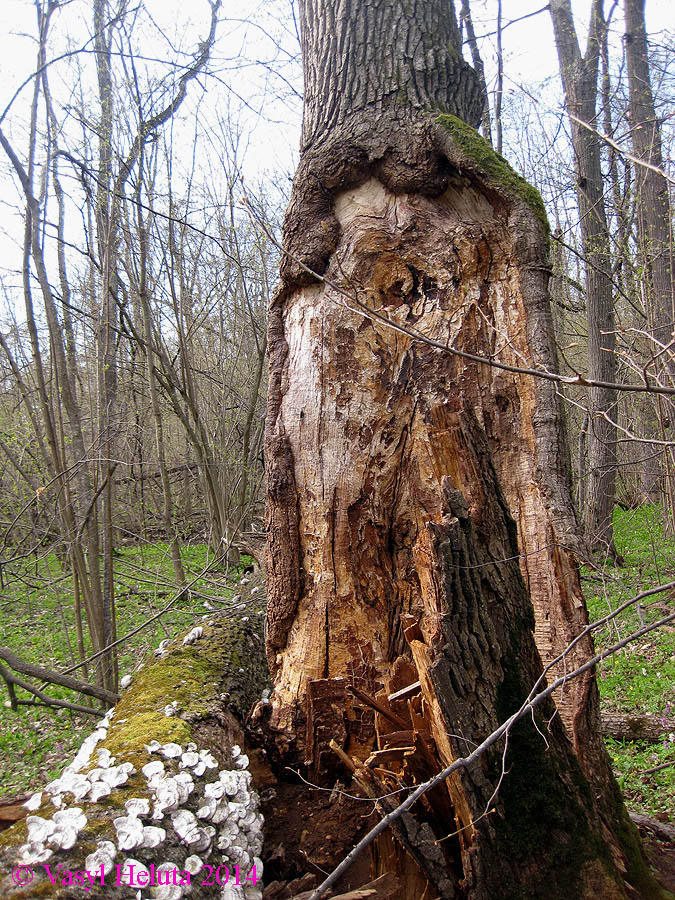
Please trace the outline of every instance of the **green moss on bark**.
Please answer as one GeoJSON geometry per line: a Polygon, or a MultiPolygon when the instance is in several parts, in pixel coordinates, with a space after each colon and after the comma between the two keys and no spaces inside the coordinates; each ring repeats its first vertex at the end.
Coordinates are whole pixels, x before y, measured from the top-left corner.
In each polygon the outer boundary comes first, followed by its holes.
{"type": "Polygon", "coordinates": [[[547,238],[550,231],[547,214],[540,193],[511,167],[507,160],[494,150],[490,143],[485,139],[472,127],[454,115],[444,114],[435,119],[451,136],[467,160],[475,165],[480,171],[486,175],[490,184],[503,193],[517,197],[531,208],[542,227],[547,238]]]}
{"type": "Polygon", "coordinates": [[[222,702],[220,696],[227,694],[226,705],[241,719],[245,718],[252,704],[270,682],[262,646],[262,617],[254,613],[246,621],[215,616],[209,623],[202,623],[203,635],[195,644],[183,646],[179,637],[170,648],[166,657],[149,663],[136,673],[131,686],[126,690],[117,706],[107,737],[102,744],[117,758],[135,762],[131,755],[143,752],[143,745],[153,740],[183,744],[191,739],[191,723],[209,717],[222,702]],[[178,715],[166,717],[164,708],[175,701],[178,715]]]}

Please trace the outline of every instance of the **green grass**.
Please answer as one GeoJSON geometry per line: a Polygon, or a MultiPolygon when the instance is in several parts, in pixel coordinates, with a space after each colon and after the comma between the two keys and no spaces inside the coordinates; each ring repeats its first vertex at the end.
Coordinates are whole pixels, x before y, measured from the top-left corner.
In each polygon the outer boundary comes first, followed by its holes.
{"type": "MultiPolygon", "coordinates": [[[[619,569],[606,562],[601,575],[584,570],[585,593],[591,620],[598,621],[636,594],[675,579],[675,540],[665,531],[663,509],[657,505],[646,505],[634,510],[616,510],[614,520],[616,546],[625,563],[619,569]]],[[[675,719],[675,628],[670,625],[645,635],[603,661],[598,670],[598,680],[603,708],[624,713],[649,713],[675,719]]],[[[631,808],[670,822],[674,820],[675,800],[675,734],[666,734],[660,743],[606,741],[617,777],[631,808]],[[655,773],[639,774],[646,770],[671,761],[674,765],[655,773]]],[[[596,649],[604,649],[625,638],[639,629],[675,611],[675,605],[669,593],[661,593],[645,599],[626,610],[612,623],[596,631],[596,649]]]]}
{"type": "MultiPolygon", "coordinates": [[[[63,572],[54,553],[4,566],[2,588],[0,592],[0,644],[8,647],[28,661],[61,671],[77,662],[71,578],[63,572]]],[[[5,684],[0,677],[0,796],[34,790],[44,781],[55,777],[96,721],[92,716],[77,716],[69,711],[49,712],[43,707],[20,707],[16,713],[4,706],[7,696],[5,684]]],[[[208,569],[213,556],[205,545],[195,544],[181,548],[187,582],[193,581],[190,596],[179,601],[164,615],[150,624],[119,648],[119,676],[133,672],[143,659],[163,638],[172,636],[196,622],[206,613],[205,602],[213,605],[232,596],[233,578],[221,568],[208,569]]],[[[118,637],[122,637],[142,624],[167,605],[176,592],[168,545],[158,544],[124,548],[116,554],[114,566],[118,637]]],[[[92,706],[94,702],[77,698],[67,689],[50,684],[45,690],[50,696],[92,706]]],[[[28,699],[28,694],[18,689],[18,699],[28,699]]],[[[81,669],[71,673],[87,681],[81,669]]],[[[85,651],[88,656],[92,649],[87,641],[85,651]]]]}
{"type": "MultiPolygon", "coordinates": [[[[0,642],[31,661],[62,670],[76,660],[72,603],[72,585],[52,554],[39,559],[19,562],[3,571],[4,585],[0,593],[0,642]]],[[[584,587],[592,621],[597,621],[637,592],[675,578],[675,540],[664,534],[662,509],[655,505],[628,511],[616,510],[615,539],[626,565],[619,569],[605,564],[602,575],[585,570],[584,587]]],[[[95,721],[89,717],[78,717],[66,711],[57,713],[22,706],[17,714],[0,705],[0,795],[29,791],[56,775],[95,721]]],[[[644,712],[675,717],[675,628],[656,631],[626,647],[599,665],[598,678],[604,707],[626,713],[644,712]]],[[[122,548],[115,562],[119,637],[129,632],[167,604],[174,592],[173,574],[167,545],[122,548]]],[[[644,776],[642,771],[675,759],[675,735],[655,744],[608,742],[608,750],[630,807],[672,822],[675,808],[675,766],[644,776]]],[[[120,648],[120,675],[130,673],[161,639],[187,627],[205,613],[204,601],[228,598],[233,582],[221,569],[197,577],[191,595],[120,648]]],[[[600,650],[626,637],[644,624],[673,611],[673,599],[659,594],[624,612],[618,620],[596,632],[596,645],[600,650]]],[[[191,545],[181,550],[188,580],[198,576],[210,563],[205,545],[191,545]]],[[[73,700],[71,692],[51,685],[47,691],[53,696],[73,700]]],[[[4,684],[0,683],[0,701],[6,698],[4,684]]]]}

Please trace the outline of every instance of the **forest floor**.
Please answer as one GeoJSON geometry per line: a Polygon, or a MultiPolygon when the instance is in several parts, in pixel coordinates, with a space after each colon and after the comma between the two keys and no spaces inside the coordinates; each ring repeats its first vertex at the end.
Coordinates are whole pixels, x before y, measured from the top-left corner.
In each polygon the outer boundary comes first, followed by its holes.
{"type": "MultiPolygon", "coordinates": [[[[29,662],[64,672],[78,660],[72,600],[72,579],[63,573],[55,554],[46,554],[5,566],[0,591],[0,643],[29,662]]],[[[54,712],[41,707],[20,707],[18,713],[6,708],[7,693],[4,681],[0,680],[0,798],[34,791],[41,784],[56,777],[97,720],[65,711],[54,712]]],[[[213,566],[213,555],[204,543],[182,546],[182,560],[191,595],[172,604],[170,609],[121,645],[119,659],[120,677],[133,672],[160,641],[196,624],[210,609],[230,600],[239,571],[213,566]]],[[[123,548],[116,552],[114,561],[116,592],[117,636],[122,637],[145,623],[168,604],[177,595],[168,544],[155,543],[123,548]]],[[[78,702],[69,690],[51,684],[46,691],[55,698],[78,702]]],[[[85,681],[92,678],[91,666],[87,672],[81,668],[71,673],[85,681]]],[[[18,699],[25,699],[23,691],[17,690],[18,699]]],[[[84,653],[92,653],[88,643],[84,653]]]]}
{"type": "MultiPolygon", "coordinates": [[[[0,642],[31,662],[62,671],[76,662],[70,578],[63,575],[54,554],[5,566],[0,594],[0,642]]],[[[0,800],[34,791],[37,785],[56,777],[94,721],[65,711],[54,713],[40,707],[21,707],[18,713],[4,707],[5,684],[0,684],[0,800]]],[[[664,526],[660,508],[645,505],[639,509],[615,512],[615,540],[625,564],[620,569],[600,560],[598,571],[584,570],[583,581],[591,619],[597,621],[635,593],[675,579],[675,540],[664,526]]],[[[671,718],[675,715],[675,628],[665,627],[633,643],[603,662],[599,669],[599,685],[604,709],[623,713],[650,713],[671,718]]],[[[231,600],[237,572],[215,569],[206,545],[196,544],[182,549],[187,579],[193,581],[190,597],[174,604],[169,611],[121,646],[119,666],[120,675],[132,673],[159,641],[199,621],[209,608],[231,600]]],[[[675,734],[667,734],[658,744],[607,740],[612,763],[630,809],[671,824],[675,823],[675,734]],[[669,763],[673,764],[654,773],[645,771],[669,763]]],[[[118,636],[127,634],[165,607],[174,594],[173,574],[167,545],[122,548],[115,557],[118,636]]],[[[643,606],[633,606],[595,636],[598,648],[609,646],[673,608],[673,597],[665,594],[650,598],[643,606]]],[[[74,700],[66,690],[51,685],[48,690],[55,697],[74,700]]],[[[82,678],[81,669],[72,674],[82,678]]]]}
{"type": "MultiPolygon", "coordinates": [[[[675,541],[672,530],[664,527],[662,509],[654,504],[629,510],[616,509],[614,518],[616,547],[624,562],[623,566],[615,567],[608,561],[599,561],[600,571],[583,570],[583,582],[591,621],[598,621],[634,595],[675,579],[675,541]]],[[[625,647],[602,662],[597,672],[603,710],[627,714],[649,713],[669,719],[675,718],[675,627],[664,626],[625,647]]],[[[675,734],[667,732],[659,743],[606,740],[614,770],[629,808],[667,823],[675,823],[675,734]],[[660,766],[668,766],[657,771],[646,772],[660,766]]],[[[674,612],[673,591],[650,597],[626,610],[611,623],[595,633],[596,650],[602,650],[622,640],[645,625],[674,612]]]]}

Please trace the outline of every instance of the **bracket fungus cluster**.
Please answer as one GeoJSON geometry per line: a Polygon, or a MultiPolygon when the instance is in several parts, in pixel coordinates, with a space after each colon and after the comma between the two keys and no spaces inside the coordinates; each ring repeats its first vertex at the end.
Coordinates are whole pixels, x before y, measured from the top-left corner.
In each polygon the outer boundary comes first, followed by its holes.
{"type": "Polygon", "coordinates": [[[96,882],[97,895],[115,900],[134,896],[134,900],[213,900],[261,900],[263,820],[246,753],[240,748],[244,735],[241,724],[253,702],[270,689],[263,651],[263,610],[255,606],[251,615],[210,616],[178,638],[161,641],[152,660],[124,678],[124,692],[116,708],[109,710],[83,742],[71,764],[25,804],[30,814],[0,841],[0,896],[49,900],[72,900],[91,896],[87,888],[61,877],[85,868],[92,878],[105,878],[104,889],[96,882]],[[36,880],[27,887],[12,881],[14,867],[35,866],[36,880]],[[214,883],[212,873],[220,871],[220,879],[214,883]]]}
{"type": "MultiPolygon", "coordinates": [[[[230,751],[230,769],[219,769],[219,764],[209,749],[200,749],[194,741],[184,745],[153,740],[143,748],[152,759],[141,767],[142,783],[135,779],[127,788],[144,796],[131,796],[123,802],[125,814],[113,817],[110,839],[97,840],[95,849],[85,858],[85,869],[108,876],[116,865],[120,883],[133,887],[146,882],[146,873],[154,872],[160,883],[151,881],[150,894],[138,889],[137,899],[180,900],[192,890],[189,885],[162,882],[160,874],[178,869],[195,877],[206,865],[236,867],[242,876],[219,887],[221,900],[261,900],[263,819],[252,783],[248,756],[235,744],[230,751]],[[162,850],[170,850],[170,858],[161,859],[162,850]],[[245,879],[255,866],[255,874],[249,882],[245,879]],[[129,882],[124,873],[134,872],[129,882]],[[127,856],[132,851],[138,859],[127,856]],[[181,858],[176,860],[177,847],[181,858]]],[[[18,849],[17,864],[32,865],[46,863],[59,851],[72,849],[89,820],[82,806],[67,806],[68,802],[92,804],[109,795],[139,773],[130,761],[118,763],[107,748],[96,749],[96,744],[106,736],[114,711],[110,711],[83,744],[73,762],[41,792],[34,794],[25,805],[33,812],[50,804],[55,810],[50,819],[37,815],[27,816],[28,841],[18,849]]]]}

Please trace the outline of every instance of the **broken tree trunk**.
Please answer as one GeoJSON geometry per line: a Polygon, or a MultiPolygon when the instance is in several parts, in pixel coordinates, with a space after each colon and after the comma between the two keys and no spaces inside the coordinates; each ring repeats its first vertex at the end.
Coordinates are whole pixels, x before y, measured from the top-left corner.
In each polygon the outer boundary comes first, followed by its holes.
{"type": "MultiPolygon", "coordinates": [[[[280,761],[307,766],[313,779],[326,782],[349,761],[358,783],[375,798],[423,779],[479,742],[519,706],[542,671],[532,628],[545,664],[559,655],[587,621],[572,550],[577,546],[561,411],[551,385],[429,347],[417,335],[487,360],[552,369],[556,363],[547,288],[547,220],[539,197],[459,116],[475,122],[480,114],[475,76],[461,59],[451,4],[434,0],[411,12],[398,0],[350,5],[310,0],[300,4],[306,87],[302,156],[287,216],[281,283],[270,309],[270,381],[267,427],[268,517],[268,659],[276,682],[267,730],[280,761]],[[419,680],[421,697],[383,712],[382,697],[419,680]],[[392,729],[409,741],[402,749],[391,736],[392,729]]],[[[479,768],[456,775],[388,843],[380,841],[373,859],[373,874],[393,865],[402,877],[401,898],[421,896],[426,888],[444,897],[622,897],[624,876],[646,896],[660,896],[645,867],[599,737],[596,689],[592,675],[571,683],[557,700],[581,769],[551,708],[513,730],[502,770],[500,751],[488,754],[479,768]]],[[[568,672],[589,655],[590,643],[581,642],[563,662],[568,672]]]]}

